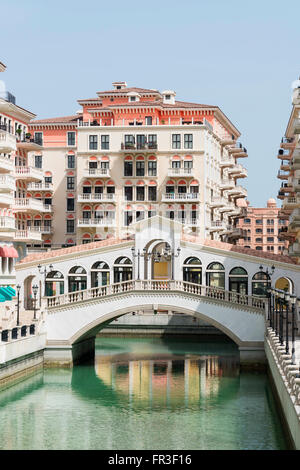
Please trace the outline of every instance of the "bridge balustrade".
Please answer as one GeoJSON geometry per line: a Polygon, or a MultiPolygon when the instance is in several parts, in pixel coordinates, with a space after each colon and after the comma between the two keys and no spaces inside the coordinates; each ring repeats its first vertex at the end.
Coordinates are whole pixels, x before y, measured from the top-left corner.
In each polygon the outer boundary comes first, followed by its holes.
{"type": "Polygon", "coordinates": [[[137,290],[148,291],[178,291],[218,300],[246,306],[254,307],[260,309],[264,309],[266,300],[259,297],[250,296],[231,291],[226,291],[223,289],[211,286],[205,286],[184,281],[158,280],[144,280],[138,281],[131,280],[113,284],[107,285],[60,295],[56,297],[47,297],[47,307],[49,308],[82,301],[104,297],[111,295],[119,294],[137,290]]]}

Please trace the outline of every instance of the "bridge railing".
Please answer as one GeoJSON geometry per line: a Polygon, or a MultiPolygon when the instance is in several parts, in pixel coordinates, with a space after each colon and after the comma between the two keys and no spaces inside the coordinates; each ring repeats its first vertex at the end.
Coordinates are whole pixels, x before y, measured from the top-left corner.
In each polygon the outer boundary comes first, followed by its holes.
{"type": "Polygon", "coordinates": [[[209,286],[201,285],[184,281],[158,280],[130,280],[104,286],[95,287],[90,289],[83,290],[46,298],[48,308],[70,304],[92,299],[100,298],[108,296],[137,290],[148,291],[178,291],[193,294],[202,297],[206,297],[218,300],[246,306],[254,307],[258,309],[264,309],[265,305],[265,299],[258,297],[250,296],[231,291],[226,291],[220,288],[209,286]]]}

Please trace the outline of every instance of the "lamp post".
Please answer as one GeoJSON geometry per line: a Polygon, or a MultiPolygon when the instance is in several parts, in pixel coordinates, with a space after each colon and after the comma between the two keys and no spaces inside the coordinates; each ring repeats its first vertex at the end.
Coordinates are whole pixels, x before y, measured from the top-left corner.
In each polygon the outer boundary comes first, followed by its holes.
{"type": "Polygon", "coordinates": [[[37,285],[33,285],[32,288],[34,295],[34,315],[33,320],[36,320],[36,312],[37,308],[36,310],[37,295],[38,287],[37,285]]]}
{"type": "Polygon", "coordinates": [[[279,307],[279,340],[281,345],[283,345],[283,313],[284,295],[285,295],[284,291],[279,290],[279,302],[280,300],[279,307]]]}
{"type": "Polygon", "coordinates": [[[159,262],[164,258],[171,257],[171,280],[174,280],[174,259],[180,256],[181,248],[177,247],[177,255],[173,249],[172,251],[169,245],[167,245],[164,249],[162,255],[160,252],[154,251],[150,253],[147,252],[146,248],[144,248],[142,253],[140,253],[139,249],[137,253],[136,254],[134,248],[132,248],[132,250],[133,256],[137,256],[138,258],[138,279],[139,277],[139,257],[143,257],[147,261],[152,258],[154,262],[159,262]]]}
{"type": "Polygon", "coordinates": [[[287,291],[286,293],[285,291],[284,298],[286,309],[286,347],[286,354],[290,353],[289,352],[289,331],[288,327],[289,323],[288,319],[289,313],[289,309],[290,295],[287,291]]]}
{"type": "Polygon", "coordinates": [[[292,364],[295,365],[295,332],[297,328],[296,329],[295,322],[295,315],[296,301],[297,303],[299,308],[300,304],[300,299],[297,299],[297,297],[293,295],[291,296],[292,314],[292,364]]]}
{"type": "Polygon", "coordinates": [[[138,249],[136,254],[135,249],[133,246],[131,249],[132,253],[132,255],[133,257],[137,257],[138,259],[138,267],[137,280],[140,280],[140,256],[142,256],[139,249],[138,249]]]}
{"type": "Polygon", "coordinates": [[[19,326],[19,321],[20,305],[20,291],[21,287],[18,283],[18,285],[16,285],[17,293],[17,305],[16,303],[17,311],[17,326],[19,326]]]}
{"type": "Polygon", "coordinates": [[[174,259],[180,256],[181,249],[179,246],[177,249],[177,253],[176,255],[173,249],[171,252],[169,247],[166,247],[164,254],[164,256],[170,256],[171,258],[171,280],[174,280],[174,259]]]}
{"type": "Polygon", "coordinates": [[[54,267],[51,263],[48,267],[48,269],[46,265],[43,270],[41,265],[38,265],[38,269],[40,274],[44,275],[44,296],[46,296],[46,278],[47,274],[53,271],[54,267]]]}

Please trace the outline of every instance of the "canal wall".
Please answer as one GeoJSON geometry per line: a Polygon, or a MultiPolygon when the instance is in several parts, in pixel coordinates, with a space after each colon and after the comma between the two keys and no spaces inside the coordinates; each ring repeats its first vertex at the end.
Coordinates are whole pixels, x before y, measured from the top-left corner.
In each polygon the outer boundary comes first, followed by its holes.
{"type": "Polygon", "coordinates": [[[25,378],[34,373],[39,369],[43,367],[44,359],[44,351],[46,343],[46,333],[39,333],[39,334],[0,343],[0,389],[6,388],[17,381],[23,380],[25,378]]]}
{"type": "Polygon", "coordinates": [[[265,351],[268,363],[268,371],[276,394],[277,400],[281,409],[281,414],[283,419],[291,441],[295,449],[300,450],[300,385],[299,370],[297,366],[292,365],[291,355],[285,355],[285,349],[279,343],[279,342],[272,329],[268,328],[265,341],[265,351]]]}
{"type": "Polygon", "coordinates": [[[114,335],[164,335],[169,334],[182,335],[186,334],[201,335],[205,334],[214,335],[224,335],[221,331],[208,323],[196,317],[184,314],[171,313],[160,313],[156,314],[150,313],[138,313],[134,314],[130,313],[116,319],[100,330],[97,336],[114,335]]]}

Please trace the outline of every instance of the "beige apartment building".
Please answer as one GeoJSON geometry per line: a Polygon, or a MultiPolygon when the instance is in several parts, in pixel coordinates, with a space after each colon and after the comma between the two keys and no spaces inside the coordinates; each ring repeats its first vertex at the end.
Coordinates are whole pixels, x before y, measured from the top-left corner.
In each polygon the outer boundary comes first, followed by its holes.
{"type": "Polygon", "coordinates": [[[278,194],[278,198],[282,200],[282,208],[279,217],[288,219],[288,226],[283,229],[281,234],[281,238],[289,242],[289,247],[288,252],[289,256],[295,257],[300,263],[300,141],[299,137],[300,131],[300,79],[293,84],[292,108],[286,131],[281,143],[281,147],[278,152],[277,158],[281,160],[280,169],[278,173],[278,178],[282,180],[281,187],[278,194]]]}
{"type": "Polygon", "coordinates": [[[97,97],[78,100],[81,109],[76,115],[31,121],[29,128],[36,142],[40,143],[42,148],[31,150],[30,157],[33,162],[38,162],[54,194],[43,193],[40,183],[30,185],[30,196],[50,204],[53,211],[27,221],[32,225],[38,219],[43,227],[47,219],[49,232],[42,232],[42,242],[31,243],[31,249],[55,248],[111,238],[130,238],[134,232],[134,223],[156,215],[161,215],[183,223],[185,233],[235,243],[243,233],[236,225],[236,220],[245,211],[236,202],[248,195],[238,180],[247,176],[247,171],[239,162],[239,158],[247,158],[247,151],[238,140],[241,134],[218,107],[175,100],[175,92],[171,90],[160,92],[156,90],[130,87],[124,82],[114,82],[111,90],[97,93],[97,97]]]}

